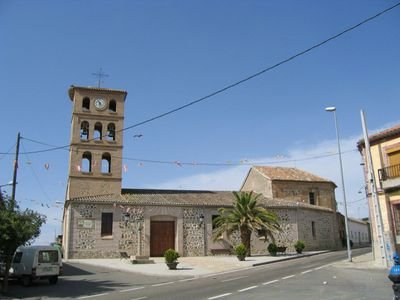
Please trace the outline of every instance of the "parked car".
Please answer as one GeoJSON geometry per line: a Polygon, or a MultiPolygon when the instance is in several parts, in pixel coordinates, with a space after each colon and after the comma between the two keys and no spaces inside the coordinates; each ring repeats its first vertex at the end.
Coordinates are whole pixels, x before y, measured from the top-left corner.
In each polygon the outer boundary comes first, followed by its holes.
{"type": "Polygon", "coordinates": [[[29,246],[25,247],[19,247],[14,254],[10,271],[10,277],[20,279],[22,280],[24,286],[29,286],[33,280],[40,279],[48,279],[50,284],[56,284],[58,280],[58,276],[62,275],[62,260],[60,251],[52,246],[29,246]]]}

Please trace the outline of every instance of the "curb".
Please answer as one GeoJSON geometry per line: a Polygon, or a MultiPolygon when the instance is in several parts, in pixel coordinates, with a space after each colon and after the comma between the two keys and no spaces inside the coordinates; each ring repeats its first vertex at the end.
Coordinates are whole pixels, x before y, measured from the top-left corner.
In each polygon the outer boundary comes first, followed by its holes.
{"type": "Polygon", "coordinates": [[[334,252],[330,250],[328,250],[326,251],[315,253],[303,254],[290,257],[287,257],[282,259],[271,261],[262,262],[253,264],[252,266],[254,267],[264,265],[281,262],[291,260],[300,258],[313,256],[327,253],[334,252]]]}

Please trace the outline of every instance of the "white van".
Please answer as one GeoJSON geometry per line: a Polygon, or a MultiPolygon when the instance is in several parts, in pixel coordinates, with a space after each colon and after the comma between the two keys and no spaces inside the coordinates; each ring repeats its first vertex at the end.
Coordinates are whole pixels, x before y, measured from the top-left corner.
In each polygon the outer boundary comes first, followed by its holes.
{"type": "Polygon", "coordinates": [[[51,246],[29,246],[25,247],[19,247],[14,254],[11,265],[10,276],[22,280],[24,286],[29,286],[34,279],[48,279],[50,284],[56,284],[58,280],[58,276],[62,275],[62,263],[61,254],[59,250],[51,246]]]}

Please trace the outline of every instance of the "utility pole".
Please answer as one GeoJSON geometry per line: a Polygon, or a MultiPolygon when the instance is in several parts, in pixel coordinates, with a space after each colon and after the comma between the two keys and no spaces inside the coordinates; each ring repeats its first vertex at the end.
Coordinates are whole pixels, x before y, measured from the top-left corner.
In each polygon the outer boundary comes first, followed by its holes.
{"type": "Polygon", "coordinates": [[[14,168],[12,184],[11,206],[11,210],[14,210],[15,204],[15,198],[17,179],[18,160],[19,154],[20,137],[20,133],[18,132],[17,138],[16,151],[14,164],[14,168]]]}
{"type": "Polygon", "coordinates": [[[365,150],[367,171],[368,184],[371,192],[374,209],[375,225],[376,232],[378,239],[382,265],[387,268],[388,264],[388,257],[385,245],[383,225],[378,193],[377,192],[374,169],[371,154],[369,141],[364,112],[360,110],[365,146],[365,150]]]}

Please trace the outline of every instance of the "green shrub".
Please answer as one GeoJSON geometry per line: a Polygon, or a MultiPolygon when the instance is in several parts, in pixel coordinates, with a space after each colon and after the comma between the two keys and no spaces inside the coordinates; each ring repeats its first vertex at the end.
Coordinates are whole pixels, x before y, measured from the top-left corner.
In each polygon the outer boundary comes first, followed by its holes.
{"type": "Polygon", "coordinates": [[[180,257],[179,253],[175,251],[176,250],[170,248],[164,252],[164,257],[166,262],[169,263],[176,262],[179,257],[180,257]]]}
{"type": "Polygon", "coordinates": [[[305,247],[305,243],[303,241],[299,240],[294,244],[294,247],[297,253],[300,253],[298,254],[302,253],[302,252],[305,247]]]}
{"type": "Polygon", "coordinates": [[[236,255],[239,256],[246,256],[247,250],[245,246],[241,243],[242,244],[237,245],[234,250],[236,255]]]}
{"type": "Polygon", "coordinates": [[[267,249],[270,254],[270,255],[275,256],[276,256],[278,248],[276,244],[274,243],[270,243],[267,248],[267,249]]]}

